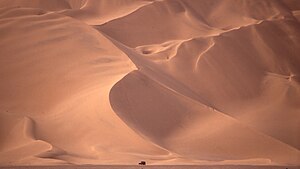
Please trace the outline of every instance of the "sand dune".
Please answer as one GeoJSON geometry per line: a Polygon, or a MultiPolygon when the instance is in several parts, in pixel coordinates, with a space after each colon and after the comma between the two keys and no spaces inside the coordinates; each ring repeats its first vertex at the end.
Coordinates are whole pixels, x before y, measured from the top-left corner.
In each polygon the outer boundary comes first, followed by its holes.
{"type": "Polygon", "coordinates": [[[0,0],[0,9],[0,165],[50,165],[73,164],[136,164],[141,160],[145,160],[151,164],[210,164],[293,165],[300,165],[300,57],[300,28],[299,19],[300,3],[296,0],[263,0],[259,1],[247,0],[213,0],[207,1],[183,0],[142,1],[128,0],[30,0],[0,0]]]}

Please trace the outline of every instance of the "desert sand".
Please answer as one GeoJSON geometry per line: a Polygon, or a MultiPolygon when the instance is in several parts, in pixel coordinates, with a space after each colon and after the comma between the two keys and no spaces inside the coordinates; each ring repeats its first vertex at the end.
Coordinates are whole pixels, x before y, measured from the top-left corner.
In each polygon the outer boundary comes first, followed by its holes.
{"type": "Polygon", "coordinates": [[[144,166],[132,165],[60,165],[56,166],[6,166],[5,169],[287,169],[285,168],[292,169],[299,169],[299,167],[295,166],[267,166],[261,165],[257,166],[243,165],[148,165],[144,166]]]}
{"type": "Polygon", "coordinates": [[[68,164],[123,165],[134,165],[143,160],[152,165],[235,165],[300,166],[300,2],[296,0],[51,0],[0,0],[0,166],[19,165],[64,165],[68,164]]]}

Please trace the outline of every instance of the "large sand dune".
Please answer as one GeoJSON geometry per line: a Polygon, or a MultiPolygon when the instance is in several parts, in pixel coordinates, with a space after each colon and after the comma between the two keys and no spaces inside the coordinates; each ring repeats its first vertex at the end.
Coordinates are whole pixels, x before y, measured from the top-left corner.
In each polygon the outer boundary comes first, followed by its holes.
{"type": "Polygon", "coordinates": [[[163,0],[157,1],[123,0],[0,0],[0,165],[47,165],[70,164],[135,164],[142,159],[154,164],[229,164],[300,165],[300,22],[300,3],[296,0],[198,0],[163,0]]]}

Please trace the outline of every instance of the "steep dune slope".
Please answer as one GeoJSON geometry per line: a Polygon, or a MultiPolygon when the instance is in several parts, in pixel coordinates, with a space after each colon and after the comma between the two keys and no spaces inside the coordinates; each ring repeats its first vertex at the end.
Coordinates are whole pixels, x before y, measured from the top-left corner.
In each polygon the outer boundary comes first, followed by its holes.
{"type": "Polygon", "coordinates": [[[258,23],[262,20],[268,20],[292,14],[288,12],[289,10],[279,5],[279,2],[275,1],[260,1],[258,2],[249,0],[229,1],[216,0],[210,1],[191,1],[170,0],[168,1],[158,1],[143,7],[128,16],[114,20],[97,28],[115,39],[131,47],[160,43],[162,43],[170,40],[187,39],[200,36],[205,37],[219,34],[226,31],[253,24],[258,23]]]}
{"type": "MultiPolygon", "coordinates": [[[[264,131],[289,144],[299,149],[299,136],[298,132],[299,124],[299,67],[294,63],[299,63],[299,34],[298,30],[300,26],[296,20],[280,21],[267,21],[260,24],[222,34],[222,35],[205,39],[198,38],[183,42],[177,48],[177,53],[169,58],[157,63],[165,73],[183,84],[203,98],[211,106],[225,113],[248,123],[255,128],[264,131]],[[267,104],[271,99],[274,103],[273,107],[267,104]],[[268,122],[264,121],[268,118],[268,122]],[[286,119],[283,123],[282,119],[286,119]]],[[[157,58],[160,53],[155,53],[157,58]]],[[[166,57],[164,52],[161,57],[166,57]]],[[[151,58],[148,53],[146,58],[151,58]]]]}
{"type": "MultiPolygon", "coordinates": [[[[269,107],[265,102],[282,91],[274,91],[273,85],[278,85],[277,81],[271,85],[266,83],[261,77],[265,74],[256,69],[257,73],[245,66],[260,66],[261,62],[250,62],[251,58],[230,59],[230,63],[220,66],[208,65],[208,61],[215,61],[213,56],[221,56],[215,60],[224,64],[227,60],[222,60],[221,54],[210,56],[197,56],[197,44],[208,45],[202,49],[207,54],[215,50],[219,52],[224,50],[216,49],[219,45],[226,48],[227,40],[226,35],[235,34],[230,32],[213,39],[213,45],[209,44],[211,40],[199,39],[190,41],[179,47],[178,52],[170,61],[155,64],[125,46],[119,44],[114,41],[116,45],[126,53],[137,66],[142,74],[138,73],[129,74],[112,88],[110,96],[112,106],[117,113],[133,128],[152,139],[156,143],[186,157],[194,159],[218,160],[225,159],[229,160],[233,159],[238,160],[264,157],[268,161],[281,163],[285,161],[289,164],[298,163],[300,154],[298,148],[299,111],[298,104],[292,105],[275,101],[276,108],[269,107]],[[200,88],[205,82],[196,80],[196,76],[205,77],[206,83],[210,83],[207,88],[200,88]],[[223,68],[222,74],[208,76],[207,73],[217,73],[218,68],[223,68]],[[248,113],[241,104],[248,106],[253,106],[248,113]],[[223,101],[219,106],[214,103],[217,99],[223,101]],[[192,67],[191,63],[201,64],[200,67],[192,67]],[[234,66],[240,66],[241,73],[236,71],[234,66]],[[228,82],[227,86],[211,87],[215,85],[221,85],[228,82]],[[225,130],[222,124],[233,127],[225,130]],[[255,87],[256,83],[262,84],[263,88],[255,87]],[[216,94],[216,98],[210,98],[208,94],[216,94]],[[254,111],[265,110],[261,115],[254,111]],[[239,149],[235,152],[235,147],[243,147],[243,150],[239,149]],[[197,57],[184,56],[188,53],[197,57]],[[279,121],[285,119],[292,119],[285,122],[279,121]],[[200,109],[196,108],[198,104],[202,105],[200,109]],[[258,95],[251,96],[251,93],[258,93],[258,95]],[[258,100],[255,105],[251,100],[258,100]],[[227,75],[229,80],[221,77],[227,75]],[[288,114],[283,110],[289,109],[288,114]],[[154,122],[158,126],[151,126],[154,122]],[[207,71],[210,67],[215,69],[207,71]],[[200,72],[202,68],[207,70],[200,72]],[[208,115],[210,120],[206,121],[208,115]],[[236,118],[239,122],[236,125],[236,118]],[[259,110],[253,109],[255,106],[259,110]],[[215,90],[206,92],[210,89],[215,90]],[[172,147],[173,143],[177,146],[172,147]],[[197,95],[200,89],[201,93],[197,95]],[[261,116],[264,120],[260,120],[261,116]],[[263,121],[267,119],[271,121],[263,121]]],[[[223,56],[238,57],[243,50],[231,50],[227,48],[229,55],[223,52],[223,56]]],[[[283,99],[296,101],[294,97],[288,95],[283,99]]],[[[247,31],[241,30],[245,36],[247,31]]],[[[298,87],[297,81],[293,87],[298,87]]],[[[232,47],[235,43],[230,43],[232,47]]]]}
{"type": "Polygon", "coordinates": [[[164,0],[160,1],[110,0],[63,0],[59,1],[41,0],[0,0],[0,165],[22,165],[75,164],[135,164],[142,159],[154,164],[235,164],[300,165],[300,74],[299,63],[300,43],[299,4],[298,0],[263,0],[259,1],[247,0],[198,0],[164,0]]]}
{"type": "Polygon", "coordinates": [[[299,151],[295,148],[276,140],[257,131],[250,129],[234,119],[208,107],[194,101],[156,83],[143,74],[136,72],[132,72],[114,86],[111,91],[110,95],[112,106],[118,115],[141,134],[148,136],[151,140],[165,148],[184,156],[194,160],[198,159],[219,161],[220,160],[232,160],[255,159],[258,157],[265,159],[266,163],[273,164],[279,163],[292,164],[298,163],[299,151]]]}
{"type": "MultiPolygon", "coordinates": [[[[268,155],[264,148],[264,155],[258,155],[260,151],[255,151],[259,157],[268,156],[275,154],[279,154],[286,159],[293,159],[291,163],[299,163],[299,132],[300,114],[298,66],[299,62],[299,23],[288,10],[285,6],[280,6],[279,2],[264,1],[260,4],[242,1],[246,9],[236,11],[258,21],[251,24],[239,23],[239,27],[232,20],[220,20],[219,24],[213,23],[208,24],[220,29],[219,33],[206,36],[199,35],[195,38],[186,39],[189,35],[183,31],[176,30],[177,35],[172,38],[183,38],[183,40],[174,40],[166,41],[161,44],[147,44],[155,42],[139,37],[143,35],[132,34],[133,38],[114,33],[112,28],[117,28],[127,22],[129,27],[124,25],[125,31],[131,31],[137,22],[139,15],[151,13],[143,11],[150,7],[145,7],[124,19],[116,20],[99,27],[107,36],[116,37],[115,41],[120,41],[128,45],[135,46],[140,43],[145,45],[136,47],[137,54],[123,47],[119,46],[133,61],[142,73],[169,89],[219,111],[236,119],[253,130],[258,131],[258,135],[247,136],[251,138],[259,138],[261,133],[272,142],[280,143],[293,152],[292,154],[278,153],[273,152],[268,155]],[[263,12],[263,4],[275,7],[263,12]],[[255,13],[249,9],[254,9],[261,12],[255,13]],[[233,27],[224,29],[224,24],[233,27]],[[139,42],[131,41],[136,37],[139,42]],[[254,8],[250,5],[258,6],[258,8],[254,8]]],[[[163,130],[177,131],[177,127],[181,125],[179,119],[185,119],[179,112],[184,112],[188,116],[190,109],[186,110],[178,107],[176,101],[170,101],[164,104],[160,101],[154,101],[164,97],[153,96],[152,86],[145,83],[141,92],[151,90],[142,96],[147,98],[144,102],[141,96],[137,96],[131,92],[127,93],[131,86],[138,83],[138,77],[132,79],[131,75],[121,81],[112,91],[112,106],[116,105],[116,110],[124,120],[147,135],[159,144],[161,140],[158,134],[162,132],[169,136],[163,130]],[[156,122],[160,124],[166,121],[165,128],[157,130],[146,123],[142,119],[148,119],[150,124],[156,122]],[[159,119],[151,119],[149,114],[160,114],[159,119]],[[120,99],[121,93],[126,93],[126,99],[120,99]],[[168,126],[174,120],[176,125],[168,126]],[[129,105],[142,105],[135,108],[129,105]],[[179,118],[176,121],[172,115],[179,118]],[[147,102],[147,106],[142,104],[147,102]],[[137,120],[140,115],[141,119],[137,120]],[[147,126],[139,126],[141,124],[147,126]]],[[[204,159],[201,155],[197,154],[200,150],[207,158],[212,151],[215,158],[223,153],[210,150],[206,152],[203,148],[185,148],[186,152],[185,157],[196,152],[198,159],[204,159]]],[[[149,31],[140,31],[150,33],[149,39],[162,41],[167,35],[149,31]]],[[[150,21],[159,22],[163,20],[168,23],[173,23],[172,19],[157,19],[152,15],[148,15],[150,21]]],[[[226,136],[214,140],[220,140],[220,143],[213,143],[225,149],[228,145],[221,144],[226,136]]],[[[191,131],[182,130],[182,132],[192,132],[194,138],[198,130],[192,128],[191,131]]],[[[251,150],[243,150],[244,156],[251,156],[251,150]]],[[[271,157],[272,161],[286,161],[273,156],[276,160],[271,157]]],[[[225,11],[228,3],[224,5],[218,4],[225,11]]],[[[179,138],[184,138],[179,141],[184,143],[185,137],[175,135],[179,138]]],[[[172,145],[172,139],[170,139],[166,145],[172,145]]],[[[241,145],[237,147],[261,147],[241,145]]],[[[189,147],[199,144],[190,142],[189,147]]],[[[208,21],[199,20],[205,24],[210,21],[208,16],[208,21]]],[[[229,134],[231,131],[224,131],[223,135],[229,134]]],[[[166,6],[172,6],[170,1],[161,3],[170,3],[166,6]]],[[[209,141],[201,144],[209,146],[209,141]]],[[[222,158],[228,158],[235,153],[231,151],[231,155],[222,158]]],[[[199,128],[204,128],[200,125],[195,125],[199,128]]],[[[157,89],[159,94],[164,92],[157,89]]],[[[212,14],[213,17],[221,14],[212,14]]],[[[144,23],[141,27],[147,28],[144,23]]],[[[235,142],[229,141],[235,146],[235,142]]],[[[241,160],[243,155],[239,154],[241,160]]],[[[176,10],[176,14],[181,13],[176,10]]]]}
{"type": "MultiPolygon", "coordinates": [[[[168,157],[168,152],[140,138],[120,120],[110,108],[108,94],[112,85],[134,68],[128,58],[100,34],[86,25],[62,15],[50,14],[36,15],[36,10],[25,9],[26,15],[12,17],[13,13],[20,14],[25,12],[21,9],[10,9],[0,18],[1,26],[1,83],[0,87],[1,93],[1,113],[10,114],[1,116],[1,120],[5,121],[1,129],[1,150],[0,157],[2,164],[16,163],[39,164],[45,163],[45,159],[56,159],[61,160],[65,163],[131,163],[141,157],[153,154],[168,157]],[[35,122],[32,128],[33,136],[23,136],[22,131],[29,127],[21,119],[27,120],[27,116],[35,122]]],[[[57,163],[53,160],[47,163],[57,163]]]]}

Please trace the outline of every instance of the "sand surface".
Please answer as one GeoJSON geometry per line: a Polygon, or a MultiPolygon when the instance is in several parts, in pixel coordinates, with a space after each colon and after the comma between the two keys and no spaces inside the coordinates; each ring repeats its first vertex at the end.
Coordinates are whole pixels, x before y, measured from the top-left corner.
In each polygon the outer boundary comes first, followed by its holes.
{"type": "Polygon", "coordinates": [[[124,164],[134,165],[145,159],[149,164],[230,165],[300,165],[300,0],[295,0],[0,0],[0,165],[46,165],[87,164],[107,165],[124,164]]]}
{"type": "Polygon", "coordinates": [[[299,167],[291,166],[257,166],[237,165],[215,165],[217,166],[212,165],[208,166],[194,165],[158,165],[148,166],[150,165],[145,166],[129,165],[101,165],[103,166],[96,165],[90,166],[92,165],[71,165],[69,166],[22,166],[16,167],[12,166],[5,169],[287,169],[285,168],[292,169],[299,169],[299,167]]]}

